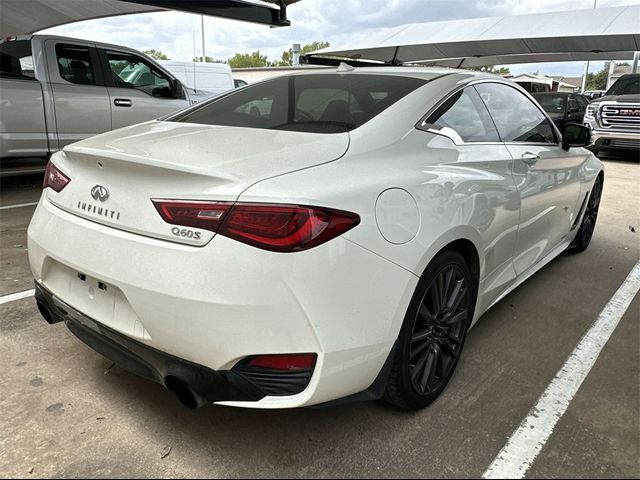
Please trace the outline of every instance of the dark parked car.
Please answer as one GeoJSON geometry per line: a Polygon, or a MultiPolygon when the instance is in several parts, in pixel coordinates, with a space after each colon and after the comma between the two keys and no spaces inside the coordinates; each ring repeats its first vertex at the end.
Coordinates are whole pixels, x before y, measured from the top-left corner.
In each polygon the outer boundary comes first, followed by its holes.
{"type": "Polygon", "coordinates": [[[584,115],[589,102],[586,97],[578,93],[558,92],[550,92],[546,93],[533,93],[532,95],[549,115],[559,129],[561,133],[564,133],[565,128],[568,123],[578,123],[582,124],[584,115]]]}

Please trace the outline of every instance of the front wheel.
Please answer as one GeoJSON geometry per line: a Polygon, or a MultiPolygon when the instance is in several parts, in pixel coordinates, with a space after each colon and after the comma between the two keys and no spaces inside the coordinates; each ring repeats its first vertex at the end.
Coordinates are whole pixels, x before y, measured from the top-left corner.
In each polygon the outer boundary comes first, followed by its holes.
{"type": "Polygon", "coordinates": [[[407,312],[400,334],[394,360],[385,395],[385,400],[404,409],[419,409],[425,407],[435,400],[444,389],[452,376],[459,359],[473,315],[477,284],[462,255],[454,251],[445,251],[437,256],[428,266],[418,285],[407,312]]]}
{"type": "Polygon", "coordinates": [[[575,238],[572,243],[572,246],[576,252],[582,252],[588,247],[593,236],[596,224],[603,187],[603,181],[602,176],[598,176],[594,184],[587,204],[585,210],[581,224],[575,238]]]}

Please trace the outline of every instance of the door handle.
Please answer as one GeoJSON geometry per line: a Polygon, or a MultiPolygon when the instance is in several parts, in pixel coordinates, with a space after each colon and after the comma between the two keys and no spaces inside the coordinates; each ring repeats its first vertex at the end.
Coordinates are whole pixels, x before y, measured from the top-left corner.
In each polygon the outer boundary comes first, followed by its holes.
{"type": "Polygon", "coordinates": [[[526,152],[521,155],[521,157],[522,161],[526,164],[530,166],[532,166],[536,164],[540,159],[540,155],[530,152],[526,152]]]}
{"type": "Polygon", "coordinates": [[[114,104],[115,106],[126,107],[130,107],[134,104],[133,103],[130,99],[117,98],[115,99],[114,100],[114,104]]]}

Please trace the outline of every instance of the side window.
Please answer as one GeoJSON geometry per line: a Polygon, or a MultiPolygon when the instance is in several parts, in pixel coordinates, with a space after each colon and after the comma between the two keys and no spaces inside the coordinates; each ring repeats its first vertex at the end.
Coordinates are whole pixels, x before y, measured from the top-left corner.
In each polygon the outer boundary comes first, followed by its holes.
{"type": "Polygon", "coordinates": [[[163,72],[150,63],[138,56],[126,53],[106,51],[110,71],[114,86],[122,88],[134,88],[144,92],[152,96],[167,97],[171,97],[171,88],[170,78],[163,72]]]}
{"type": "Polygon", "coordinates": [[[466,88],[450,98],[442,105],[426,120],[424,127],[439,129],[446,135],[448,130],[452,130],[465,142],[499,142],[500,139],[486,108],[474,88],[466,88]]]}
{"type": "Polygon", "coordinates": [[[0,44],[0,77],[14,78],[19,79],[34,79],[34,72],[33,61],[31,53],[31,42],[27,40],[18,40],[14,41],[8,41],[0,44]]]}
{"type": "Polygon", "coordinates": [[[577,96],[575,97],[579,105],[580,111],[583,112],[585,111],[588,105],[588,101],[583,97],[581,96],[577,96]]]}
{"type": "Polygon", "coordinates": [[[503,142],[546,143],[558,143],[555,131],[547,117],[542,113],[540,109],[523,94],[516,89],[504,84],[492,83],[484,83],[474,86],[485,103],[497,128],[499,134],[503,142]]]}
{"type": "Polygon", "coordinates": [[[91,59],[89,47],[76,45],[56,44],[56,56],[60,76],[68,82],[76,84],[91,85],[96,85],[95,72],[91,59]]]}
{"type": "Polygon", "coordinates": [[[580,108],[577,99],[574,97],[569,97],[568,100],[568,105],[567,109],[568,113],[575,113],[580,111],[580,108]]]}

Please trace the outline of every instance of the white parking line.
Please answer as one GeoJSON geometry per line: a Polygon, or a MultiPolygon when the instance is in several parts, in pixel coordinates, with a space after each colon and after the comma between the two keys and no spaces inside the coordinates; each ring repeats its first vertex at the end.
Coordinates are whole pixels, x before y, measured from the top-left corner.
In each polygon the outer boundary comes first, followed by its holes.
{"type": "Polygon", "coordinates": [[[24,291],[6,295],[0,297],[0,305],[21,299],[29,297],[34,295],[35,292],[34,288],[30,290],[24,291]]]}
{"type": "Polygon", "coordinates": [[[552,433],[555,426],[567,409],[573,398],[596,361],[601,351],[620,321],[633,299],[640,289],[640,262],[638,262],[620,287],[601,312],[598,318],[583,337],[538,401],[482,476],[484,478],[508,478],[519,479],[524,477],[552,433]]]}
{"type": "Polygon", "coordinates": [[[30,206],[34,206],[38,204],[38,202],[30,202],[32,203],[27,203],[19,204],[4,206],[0,206],[0,210],[4,210],[8,209],[24,207],[30,206]]]}

